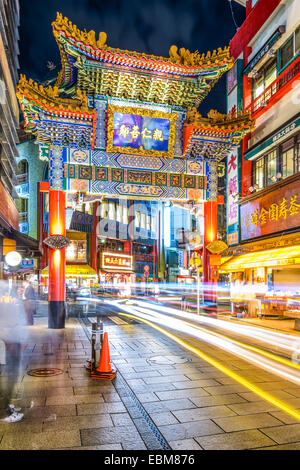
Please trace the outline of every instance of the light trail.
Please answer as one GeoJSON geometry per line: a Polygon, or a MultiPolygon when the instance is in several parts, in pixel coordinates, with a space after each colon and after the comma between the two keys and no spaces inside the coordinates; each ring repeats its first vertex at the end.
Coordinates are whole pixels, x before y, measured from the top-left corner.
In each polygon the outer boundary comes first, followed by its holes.
{"type": "Polygon", "coordinates": [[[184,323],[192,327],[209,334],[226,340],[238,345],[239,346],[250,351],[252,351],[262,355],[270,359],[285,365],[286,366],[294,368],[300,371],[300,364],[291,361],[282,357],[276,356],[276,355],[260,349],[256,347],[246,344],[229,337],[216,332],[211,331],[199,326],[192,324],[188,322],[184,321],[184,323]]]}
{"type": "MultiPolygon", "coordinates": [[[[255,326],[244,325],[236,323],[230,323],[229,321],[185,312],[169,307],[147,303],[147,308],[161,312],[164,312],[184,319],[188,319],[198,323],[206,324],[215,327],[220,327],[221,329],[254,339],[259,340],[263,342],[280,348],[290,353],[291,355],[300,348],[300,335],[298,336],[271,331],[255,326]]],[[[145,307],[145,302],[135,300],[134,303],[143,307],[145,307]]]]}
{"type": "Polygon", "coordinates": [[[225,336],[198,327],[182,320],[173,319],[171,324],[170,319],[164,315],[141,307],[137,308],[129,307],[123,305],[121,308],[129,313],[159,324],[177,331],[199,339],[238,356],[243,359],[256,365],[257,366],[294,383],[300,386],[300,381],[299,366],[294,371],[289,362],[285,362],[276,356],[270,354],[270,358],[260,352],[262,351],[255,347],[251,350],[247,349],[243,343],[236,342],[225,336]]]}
{"type": "Polygon", "coordinates": [[[300,421],[300,412],[294,409],[285,403],[279,400],[242,377],[237,374],[211,357],[172,334],[162,328],[147,320],[143,319],[136,315],[124,313],[119,313],[122,315],[129,318],[133,318],[142,322],[150,326],[171,339],[177,343],[181,346],[193,353],[207,362],[248,389],[267,401],[288,414],[300,421]]]}

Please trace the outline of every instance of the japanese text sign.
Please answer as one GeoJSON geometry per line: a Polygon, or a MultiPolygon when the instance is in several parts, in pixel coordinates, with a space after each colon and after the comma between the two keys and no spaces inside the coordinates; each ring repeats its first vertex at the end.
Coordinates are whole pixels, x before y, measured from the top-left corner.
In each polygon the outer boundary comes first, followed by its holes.
{"type": "Polygon", "coordinates": [[[300,194],[299,181],[296,181],[254,201],[241,205],[241,239],[245,240],[293,228],[300,226],[300,194]]]}

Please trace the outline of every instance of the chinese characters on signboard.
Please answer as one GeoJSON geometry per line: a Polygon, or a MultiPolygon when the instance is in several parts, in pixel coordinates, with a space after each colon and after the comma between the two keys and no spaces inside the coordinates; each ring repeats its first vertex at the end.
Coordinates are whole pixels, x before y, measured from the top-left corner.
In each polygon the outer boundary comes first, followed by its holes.
{"type": "Polygon", "coordinates": [[[139,115],[118,113],[114,113],[114,119],[113,124],[114,128],[113,137],[113,145],[121,147],[129,147],[137,149],[141,147],[145,149],[152,149],[160,151],[168,151],[168,141],[170,125],[170,121],[166,119],[143,117],[139,115]]]}
{"type": "MultiPolygon", "coordinates": [[[[237,228],[239,214],[238,211],[237,195],[238,193],[238,166],[237,149],[230,153],[227,159],[227,216],[227,220],[228,234],[232,233],[234,231],[236,234],[237,230],[233,230],[231,229],[235,229],[235,225],[237,228]]],[[[228,236],[228,245],[238,243],[236,235],[232,237],[228,236]]]]}
{"type": "Polygon", "coordinates": [[[252,202],[247,203],[241,206],[241,236],[243,240],[281,231],[299,226],[300,224],[300,195],[299,182],[294,182],[282,188],[252,202]]]}
{"type": "Polygon", "coordinates": [[[132,269],[132,258],[131,256],[121,255],[117,255],[113,253],[103,253],[102,256],[102,268],[106,268],[125,269],[132,269]]]}
{"type": "Polygon", "coordinates": [[[273,137],[273,143],[280,139],[291,132],[295,129],[297,125],[296,122],[293,122],[278,133],[273,137]]]}
{"type": "Polygon", "coordinates": [[[176,113],[164,113],[160,111],[139,108],[121,107],[109,105],[108,110],[108,130],[107,151],[118,151],[122,153],[172,157],[175,138],[175,125],[177,117],[176,113]]]}

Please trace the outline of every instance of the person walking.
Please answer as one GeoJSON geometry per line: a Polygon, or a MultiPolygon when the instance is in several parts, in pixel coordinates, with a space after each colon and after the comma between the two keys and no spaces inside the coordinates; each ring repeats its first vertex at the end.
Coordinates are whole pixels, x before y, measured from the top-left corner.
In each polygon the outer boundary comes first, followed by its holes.
{"type": "Polygon", "coordinates": [[[27,281],[25,285],[23,296],[24,302],[25,311],[27,316],[28,325],[34,325],[33,316],[36,312],[36,298],[35,291],[30,281],[27,281]]]}
{"type": "Polygon", "coordinates": [[[0,281],[0,340],[4,342],[5,346],[5,365],[1,365],[0,388],[0,420],[9,423],[17,422],[23,419],[24,414],[20,413],[21,409],[16,407],[12,402],[15,392],[16,385],[18,382],[20,371],[22,347],[27,339],[27,320],[23,304],[19,298],[15,289],[9,290],[8,286],[4,281],[0,281]]]}

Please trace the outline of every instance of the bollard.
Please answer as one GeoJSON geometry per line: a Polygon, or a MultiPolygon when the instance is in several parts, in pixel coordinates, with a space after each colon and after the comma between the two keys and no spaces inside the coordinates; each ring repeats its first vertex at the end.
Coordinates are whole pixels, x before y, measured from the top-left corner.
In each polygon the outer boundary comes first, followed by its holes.
{"type": "Polygon", "coordinates": [[[100,332],[100,340],[102,346],[103,340],[103,334],[104,336],[103,327],[103,322],[98,316],[97,318],[97,322],[98,328],[100,332]]]}
{"type": "Polygon", "coordinates": [[[91,370],[93,370],[94,369],[96,364],[97,364],[96,359],[96,339],[97,323],[92,323],[92,328],[91,347],[91,370]]]}
{"type": "Polygon", "coordinates": [[[103,321],[98,319],[100,318],[98,316],[97,318],[97,322],[92,323],[91,346],[91,360],[87,362],[86,370],[94,370],[99,362],[100,358],[100,352],[102,347],[103,339],[103,321]]]}
{"type": "Polygon", "coordinates": [[[99,344],[96,344],[95,354],[96,358],[96,362],[94,363],[98,364],[100,359],[100,352],[102,347],[103,341],[103,337],[104,333],[103,328],[103,322],[98,316],[97,319],[97,325],[98,329],[97,333],[99,334],[99,344]]]}

